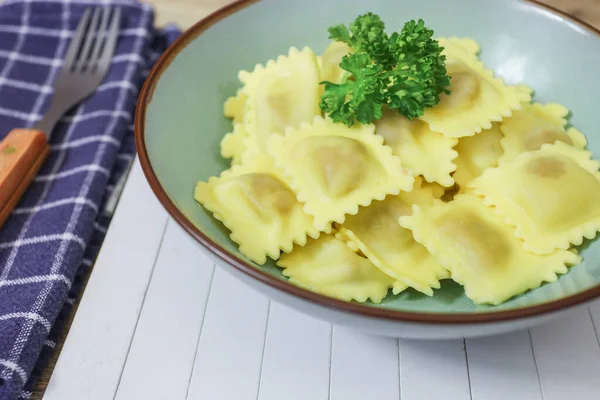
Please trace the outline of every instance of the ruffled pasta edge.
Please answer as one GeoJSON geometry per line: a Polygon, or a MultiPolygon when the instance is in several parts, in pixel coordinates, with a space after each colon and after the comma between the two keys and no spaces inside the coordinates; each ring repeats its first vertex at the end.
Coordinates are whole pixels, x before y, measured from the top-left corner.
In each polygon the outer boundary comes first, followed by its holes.
{"type": "MultiPolygon", "coordinates": [[[[313,285],[305,284],[302,280],[295,277],[292,271],[298,267],[296,266],[292,266],[284,259],[279,259],[276,263],[278,267],[282,268],[282,275],[286,277],[290,283],[314,292],[320,294],[345,301],[356,301],[360,303],[364,303],[370,300],[372,303],[377,304],[381,303],[387,296],[389,289],[398,290],[398,294],[403,287],[401,285],[396,286],[394,281],[384,287],[382,286],[380,293],[371,293],[356,295],[356,293],[350,294],[346,292],[326,290],[313,285]]],[[[378,274],[385,275],[371,263],[368,259],[364,258],[364,262],[368,262],[378,274]]],[[[341,244],[347,247],[344,241],[335,236],[334,237],[335,240],[339,240],[341,244]]],[[[357,254],[353,254],[357,257],[363,258],[357,254]]],[[[388,279],[392,281],[392,277],[388,279]]]]}
{"type": "Polygon", "coordinates": [[[487,300],[483,294],[473,290],[470,285],[464,285],[469,280],[464,277],[463,272],[464,268],[460,267],[458,268],[439,254],[436,250],[426,238],[427,233],[423,233],[421,228],[414,223],[414,219],[417,218],[421,211],[421,207],[416,204],[412,206],[412,215],[400,217],[398,222],[404,227],[411,230],[416,241],[425,246],[430,253],[438,259],[441,265],[449,270],[452,279],[463,287],[465,291],[465,295],[476,304],[482,304],[499,305],[517,296],[523,295],[528,291],[537,288],[545,282],[551,283],[557,280],[559,275],[567,273],[569,265],[578,265],[581,261],[581,257],[573,251],[564,251],[560,254],[563,256],[557,264],[557,268],[549,269],[544,275],[540,275],[540,283],[528,285],[528,287],[518,293],[506,298],[500,298],[497,300],[487,300]]]}
{"type": "Polygon", "coordinates": [[[229,169],[224,171],[217,177],[210,177],[207,182],[200,181],[196,183],[194,194],[194,199],[205,208],[230,231],[230,239],[237,244],[240,252],[257,264],[262,265],[266,263],[268,257],[276,261],[280,256],[281,252],[290,253],[295,245],[303,246],[307,243],[308,237],[316,239],[320,236],[321,231],[310,225],[311,229],[307,229],[299,230],[297,234],[284,243],[280,242],[264,248],[259,251],[253,246],[249,246],[246,242],[237,232],[235,218],[228,218],[221,212],[218,203],[214,201],[213,194],[213,189],[216,184],[222,181],[228,180],[252,172],[263,172],[270,173],[289,186],[289,182],[274,168],[269,168],[265,165],[257,165],[266,162],[268,156],[258,156],[243,165],[234,165],[229,169]],[[253,166],[253,161],[257,163],[253,166]]]}
{"type": "MultiPolygon", "coordinates": [[[[508,225],[515,228],[514,235],[518,239],[523,240],[525,249],[535,254],[542,255],[550,254],[556,250],[567,250],[573,245],[577,246],[582,244],[584,239],[594,239],[600,230],[600,217],[586,222],[559,235],[548,237],[540,238],[536,228],[531,226],[526,227],[519,216],[512,215],[507,210],[512,209],[509,201],[503,200],[501,196],[490,194],[488,190],[482,189],[479,180],[484,177],[485,173],[470,182],[467,186],[471,191],[482,198],[485,205],[490,207],[508,225]],[[548,245],[550,241],[554,245],[548,245]]],[[[544,144],[538,151],[521,153],[512,163],[523,162],[534,157],[539,152],[548,150],[552,153],[570,157],[583,168],[594,175],[600,183],[600,162],[591,159],[592,152],[580,149],[558,141],[553,144],[544,144]]],[[[505,164],[493,169],[498,170],[510,164],[505,164]]]]}
{"type": "Polygon", "coordinates": [[[358,236],[351,230],[342,226],[338,234],[340,239],[344,240],[350,248],[358,248],[380,271],[405,285],[414,289],[430,297],[434,294],[433,289],[439,289],[441,286],[440,280],[448,277],[448,274],[436,274],[436,278],[432,280],[424,285],[418,283],[409,277],[401,276],[390,268],[387,268],[384,262],[382,262],[358,236]]]}
{"type": "Polygon", "coordinates": [[[486,129],[491,129],[493,122],[500,122],[505,118],[512,116],[513,111],[522,109],[523,103],[531,102],[532,88],[526,85],[507,85],[502,77],[495,77],[493,69],[485,69],[484,63],[475,56],[471,56],[464,51],[452,53],[461,61],[498,90],[502,95],[502,100],[497,109],[487,106],[483,109],[472,113],[468,128],[464,127],[460,129],[458,127],[448,128],[448,124],[441,124],[427,116],[427,109],[424,115],[419,118],[428,123],[432,131],[441,133],[449,137],[453,137],[457,138],[471,136],[477,134],[486,129]]]}
{"type": "Polygon", "coordinates": [[[360,206],[367,207],[375,200],[382,200],[388,195],[397,195],[402,191],[410,191],[414,184],[415,178],[402,166],[401,159],[392,153],[392,148],[383,144],[383,137],[374,134],[374,125],[363,125],[357,128],[348,128],[357,131],[350,135],[334,135],[352,138],[361,137],[361,141],[381,155],[378,159],[391,179],[387,179],[387,184],[382,185],[374,194],[358,196],[353,206],[339,209],[328,218],[322,218],[318,201],[310,198],[298,185],[289,167],[290,158],[286,149],[293,150],[293,146],[284,146],[285,141],[291,141],[295,143],[302,139],[313,136],[327,136],[318,134],[311,134],[316,130],[326,127],[328,123],[335,124],[321,116],[315,116],[311,124],[303,122],[298,129],[288,128],[284,136],[273,136],[269,141],[267,146],[269,154],[274,158],[276,167],[282,170],[284,175],[288,180],[299,201],[303,204],[306,213],[315,217],[315,226],[322,231],[327,225],[332,223],[343,224],[347,215],[357,215],[360,206]]]}

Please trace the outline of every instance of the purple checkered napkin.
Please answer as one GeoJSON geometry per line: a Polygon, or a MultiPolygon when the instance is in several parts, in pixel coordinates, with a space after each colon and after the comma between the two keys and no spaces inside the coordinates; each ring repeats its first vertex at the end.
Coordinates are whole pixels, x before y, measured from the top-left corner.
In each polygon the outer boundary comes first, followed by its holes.
{"type": "MultiPolygon", "coordinates": [[[[134,1],[120,0],[110,3],[121,6],[122,16],[120,35],[110,70],[96,92],[63,118],[52,133],[50,140],[52,151],[49,158],[9,219],[0,230],[0,400],[31,397],[30,390],[54,343],[53,337],[59,332],[61,310],[68,310],[70,298],[79,287],[78,279],[84,269],[93,263],[111,216],[103,208],[112,191],[134,156],[132,125],[138,92],[149,67],[179,32],[174,29],[159,32],[153,29],[154,15],[151,7],[134,1]]],[[[13,128],[30,128],[42,117],[53,95],[53,85],[72,35],[86,7],[105,3],[80,0],[9,0],[0,4],[0,140],[13,128]]]]}

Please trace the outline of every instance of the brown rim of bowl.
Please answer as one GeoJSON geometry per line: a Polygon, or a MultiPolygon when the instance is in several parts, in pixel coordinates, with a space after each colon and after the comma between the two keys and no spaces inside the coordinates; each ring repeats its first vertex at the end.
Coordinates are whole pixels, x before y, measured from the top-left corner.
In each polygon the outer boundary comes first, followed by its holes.
{"type": "MultiPolygon", "coordinates": [[[[344,312],[354,313],[362,316],[404,322],[411,322],[435,324],[459,324],[501,322],[542,315],[575,306],[600,296],[600,285],[574,295],[550,302],[533,306],[510,310],[457,314],[445,313],[423,313],[391,310],[333,299],[296,286],[284,280],[275,277],[249,264],[223,249],[200,231],[184,216],[170,199],[159,182],[150,162],[145,142],[145,116],[146,108],[152,98],[155,86],[162,73],[174,58],[188,43],[217,22],[239,10],[260,0],[240,0],[220,9],[201,20],[184,32],[163,54],[154,65],[142,88],[135,117],[135,140],[142,169],[154,193],[167,211],[184,230],[216,256],[245,274],[275,289],[289,293],[311,303],[344,312]]],[[[524,0],[573,22],[585,28],[600,37],[600,30],[564,12],[535,0],[524,0]]]]}

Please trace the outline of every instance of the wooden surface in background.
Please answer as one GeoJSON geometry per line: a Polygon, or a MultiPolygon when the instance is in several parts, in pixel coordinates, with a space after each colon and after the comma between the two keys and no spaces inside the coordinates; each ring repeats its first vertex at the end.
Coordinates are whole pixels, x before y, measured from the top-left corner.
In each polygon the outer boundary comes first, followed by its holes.
{"type": "MultiPolygon", "coordinates": [[[[146,2],[155,5],[157,12],[157,25],[163,25],[170,22],[175,22],[181,27],[185,29],[189,27],[208,14],[217,9],[234,1],[232,0],[146,0],[146,2]]],[[[600,0],[539,0],[542,2],[557,8],[581,19],[595,26],[600,28],[600,0]]]]}
{"type": "MultiPolygon", "coordinates": [[[[160,26],[170,23],[175,23],[182,29],[186,29],[202,18],[216,10],[234,1],[232,0],[146,0],[146,2],[151,4],[155,7],[156,13],[156,25],[160,26]]],[[[600,0],[542,0],[540,1],[557,8],[570,14],[600,29],[600,0]]],[[[67,324],[67,328],[63,334],[56,347],[55,352],[50,361],[37,385],[32,398],[34,400],[41,400],[53,370],[55,364],[67,334],[68,328],[76,311],[76,306],[67,324]]]]}

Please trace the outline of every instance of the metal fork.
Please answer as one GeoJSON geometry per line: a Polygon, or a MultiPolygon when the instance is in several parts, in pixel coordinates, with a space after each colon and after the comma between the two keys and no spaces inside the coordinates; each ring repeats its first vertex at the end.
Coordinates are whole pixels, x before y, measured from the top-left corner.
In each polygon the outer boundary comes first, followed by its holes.
{"type": "Polygon", "coordinates": [[[54,127],[64,113],[93,93],[100,84],[108,71],[117,42],[121,13],[120,8],[106,7],[99,7],[92,9],[88,8],[84,13],[68,47],[63,66],[55,82],[55,92],[50,105],[43,118],[31,129],[14,128],[0,143],[0,227],[8,217],[48,156],[50,150],[48,139],[54,127]]]}

